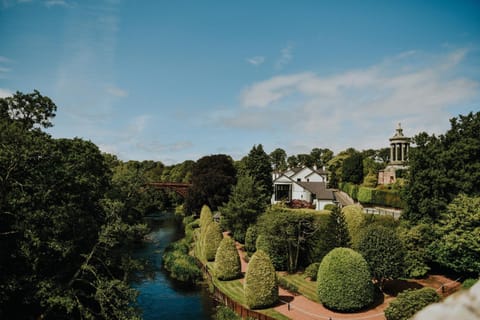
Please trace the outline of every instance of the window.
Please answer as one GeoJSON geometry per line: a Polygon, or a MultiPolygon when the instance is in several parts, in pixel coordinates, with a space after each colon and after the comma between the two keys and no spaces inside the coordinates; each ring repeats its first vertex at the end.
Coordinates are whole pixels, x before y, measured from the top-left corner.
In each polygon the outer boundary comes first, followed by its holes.
{"type": "Polygon", "coordinates": [[[291,185],[289,184],[275,184],[275,201],[290,201],[291,199],[291,185]]]}

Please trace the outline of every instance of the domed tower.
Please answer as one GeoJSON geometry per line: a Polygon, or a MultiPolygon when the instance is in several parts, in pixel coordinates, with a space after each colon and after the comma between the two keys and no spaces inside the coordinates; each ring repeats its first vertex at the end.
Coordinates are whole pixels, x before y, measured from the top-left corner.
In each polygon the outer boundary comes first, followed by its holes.
{"type": "Polygon", "coordinates": [[[403,131],[399,122],[395,135],[389,139],[390,143],[390,156],[389,163],[385,169],[379,171],[378,178],[378,184],[390,184],[396,182],[396,171],[399,169],[407,169],[406,162],[408,160],[408,156],[410,145],[410,138],[404,136],[403,131]]]}

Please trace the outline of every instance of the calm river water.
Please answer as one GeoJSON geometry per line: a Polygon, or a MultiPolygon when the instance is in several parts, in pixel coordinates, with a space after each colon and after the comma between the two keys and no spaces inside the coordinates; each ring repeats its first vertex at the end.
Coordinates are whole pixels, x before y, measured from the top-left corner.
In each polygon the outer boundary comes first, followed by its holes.
{"type": "Polygon", "coordinates": [[[143,311],[143,316],[145,320],[169,319],[195,319],[204,320],[211,319],[214,312],[214,308],[213,301],[210,297],[206,288],[202,287],[186,286],[169,278],[167,273],[162,267],[162,255],[165,248],[168,244],[179,239],[182,235],[183,231],[181,225],[175,219],[174,215],[169,213],[165,214],[162,213],[147,219],[153,231],[148,236],[151,241],[138,249],[136,256],[147,259],[152,263],[154,277],[146,277],[132,284],[140,293],[138,300],[139,305],[143,311]]]}

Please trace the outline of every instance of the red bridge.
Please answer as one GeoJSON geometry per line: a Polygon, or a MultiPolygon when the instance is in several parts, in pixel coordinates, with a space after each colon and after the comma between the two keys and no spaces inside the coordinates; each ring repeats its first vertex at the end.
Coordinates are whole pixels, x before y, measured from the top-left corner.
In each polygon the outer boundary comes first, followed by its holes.
{"type": "Polygon", "coordinates": [[[163,182],[151,182],[146,185],[149,186],[153,187],[157,189],[168,189],[175,192],[185,198],[188,192],[188,189],[193,185],[188,183],[183,183],[163,182]]]}

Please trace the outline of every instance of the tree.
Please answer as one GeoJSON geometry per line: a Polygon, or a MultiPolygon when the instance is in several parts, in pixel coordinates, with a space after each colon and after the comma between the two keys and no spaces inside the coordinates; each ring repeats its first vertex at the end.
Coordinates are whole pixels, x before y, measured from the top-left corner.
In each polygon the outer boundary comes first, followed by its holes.
{"type": "Polygon", "coordinates": [[[395,279],[403,276],[405,251],[402,243],[396,234],[395,230],[377,224],[373,224],[364,232],[360,238],[358,246],[358,252],[360,252],[367,262],[374,278],[379,282],[381,288],[383,288],[383,284],[386,279],[395,279]]]}
{"type": "Polygon", "coordinates": [[[313,167],[313,166],[315,162],[313,157],[309,154],[298,154],[297,157],[298,161],[300,166],[305,167],[313,167]]]}
{"type": "Polygon", "coordinates": [[[424,308],[429,305],[440,301],[440,297],[434,289],[426,287],[416,290],[407,290],[402,292],[398,294],[397,298],[391,302],[389,306],[385,310],[385,316],[387,320],[407,320],[412,318],[416,313],[424,308]]]}
{"type": "Polygon", "coordinates": [[[221,205],[228,201],[232,186],[236,184],[236,171],[231,158],[226,155],[219,154],[217,155],[205,156],[198,160],[195,164],[192,171],[192,185],[185,200],[184,210],[187,215],[197,214],[205,203],[214,211],[221,205]]]}
{"type": "Polygon", "coordinates": [[[345,219],[345,217],[341,210],[336,206],[335,206],[329,215],[329,217],[326,230],[327,234],[325,234],[326,246],[328,251],[338,247],[351,247],[351,239],[345,219]]]}
{"type": "Polygon", "coordinates": [[[371,304],[374,299],[374,290],[367,262],[360,254],[349,248],[336,248],[326,255],[323,259],[318,270],[317,281],[318,296],[321,303],[326,307],[337,311],[348,312],[359,310],[371,304]]]}
{"type": "Polygon", "coordinates": [[[423,221],[427,222],[437,219],[440,213],[445,210],[448,204],[461,192],[471,196],[480,195],[480,112],[476,112],[450,119],[451,127],[445,134],[438,137],[424,133],[420,133],[414,137],[415,147],[410,149],[409,158],[409,173],[407,177],[408,181],[405,190],[406,209],[402,217],[414,223],[423,221]]]}
{"type": "Polygon", "coordinates": [[[322,168],[322,167],[327,165],[327,164],[333,157],[333,151],[327,148],[313,148],[310,153],[311,158],[312,157],[313,161],[313,165],[314,165],[318,168],[322,168]]]}
{"type": "Polygon", "coordinates": [[[398,234],[400,239],[401,239],[405,249],[404,263],[405,267],[404,271],[406,276],[416,278],[425,276],[430,269],[428,264],[429,260],[428,246],[436,239],[431,225],[423,223],[413,226],[406,224],[400,226],[398,234]]]}
{"type": "Polygon", "coordinates": [[[285,170],[286,170],[287,166],[286,159],[287,156],[286,151],[280,148],[277,148],[269,154],[270,159],[272,167],[276,172],[281,172],[285,170]]]}
{"type": "Polygon", "coordinates": [[[278,299],[278,287],[276,273],[271,261],[267,254],[259,249],[252,257],[248,265],[245,277],[244,288],[245,302],[248,307],[252,309],[257,309],[269,307],[276,303],[278,299]]]}
{"type": "Polygon", "coordinates": [[[220,243],[215,256],[214,274],[218,279],[223,280],[230,280],[238,278],[241,273],[241,265],[240,258],[237,251],[234,240],[229,237],[224,237],[220,243]]]}
{"type": "Polygon", "coordinates": [[[256,184],[258,185],[258,191],[260,191],[257,195],[257,201],[262,201],[265,205],[269,204],[273,193],[272,168],[270,163],[270,159],[263,149],[263,147],[260,143],[258,146],[253,146],[245,160],[245,164],[246,174],[251,176],[256,184]]]}
{"type": "Polygon", "coordinates": [[[480,274],[480,197],[470,197],[460,193],[452,202],[448,207],[446,211],[441,213],[438,221],[434,226],[435,241],[431,245],[429,249],[432,259],[438,263],[455,271],[461,273],[467,273],[480,274]]]}
{"type": "Polygon", "coordinates": [[[299,159],[294,155],[292,155],[287,158],[287,163],[289,168],[294,168],[299,166],[299,159]]]}
{"type": "Polygon", "coordinates": [[[350,182],[356,184],[361,184],[363,180],[363,158],[361,154],[357,151],[344,160],[342,170],[342,182],[350,182]]]}
{"type": "Polygon", "coordinates": [[[244,242],[247,229],[256,222],[257,218],[264,210],[266,206],[264,201],[258,201],[258,195],[262,193],[262,189],[257,185],[252,177],[248,175],[239,177],[237,184],[234,188],[229,200],[220,210],[222,214],[222,218],[221,222],[225,229],[232,231],[234,238],[238,241],[242,243],[244,242]]]}

